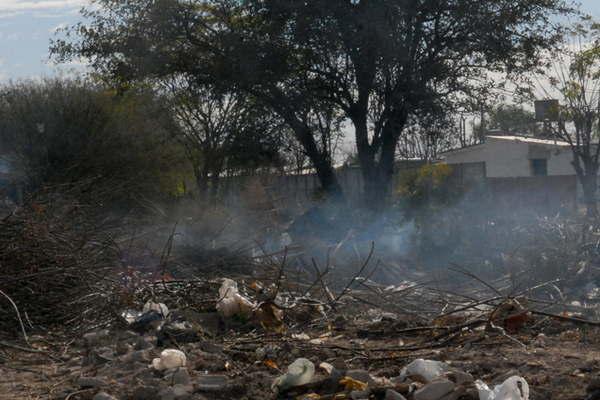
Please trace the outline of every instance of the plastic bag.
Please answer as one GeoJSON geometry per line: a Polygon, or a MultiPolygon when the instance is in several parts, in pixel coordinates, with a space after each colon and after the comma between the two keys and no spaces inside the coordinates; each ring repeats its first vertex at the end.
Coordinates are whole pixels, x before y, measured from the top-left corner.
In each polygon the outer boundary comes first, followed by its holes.
{"type": "Polygon", "coordinates": [[[156,303],[152,301],[147,301],[144,306],[143,309],[142,313],[144,314],[149,312],[150,311],[155,311],[165,317],[169,314],[169,310],[167,306],[163,303],[156,303]]]}
{"type": "Polygon", "coordinates": [[[157,370],[163,370],[182,367],[185,367],[187,363],[187,359],[185,354],[179,350],[173,349],[166,349],[161,352],[160,358],[153,359],[151,366],[157,370]]]}
{"type": "Polygon", "coordinates": [[[402,369],[401,374],[402,380],[409,376],[416,375],[423,377],[428,383],[448,372],[449,368],[447,364],[437,361],[431,360],[417,359],[412,362],[402,369]]]}
{"type": "Polygon", "coordinates": [[[246,317],[250,316],[255,305],[245,297],[240,294],[236,282],[230,279],[225,278],[219,290],[219,300],[216,306],[217,311],[224,317],[229,318],[235,315],[245,316],[246,317]]]}
{"type": "Polygon", "coordinates": [[[275,379],[272,385],[272,389],[275,391],[284,391],[292,387],[303,385],[308,383],[313,379],[315,372],[315,366],[310,360],[303,358],[299,358],[287,367],[287,373],[275,379]]]}
{"type": "Polygon", "coordinates": [[[480,400],[529,400],[529,386],[525,379],[519,376],[512,376],[506,380],[500,385],[495,386],[492,391],[486,384],[481,381],[476,381],[475,383],[479,393],[480,400]]]}

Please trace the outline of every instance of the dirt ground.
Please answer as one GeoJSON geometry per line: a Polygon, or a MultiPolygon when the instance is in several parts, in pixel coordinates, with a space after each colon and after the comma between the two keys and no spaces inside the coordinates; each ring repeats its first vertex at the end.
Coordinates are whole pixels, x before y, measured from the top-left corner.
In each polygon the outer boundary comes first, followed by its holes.
{"type": "MultiPolygon", "coordinates": [[[[419,358],[443,361],[489,384],[496,384],[513,375],[522,375],[531,386],[531,400],[582,400],[586,398],[586,387],[600,375],[600,338],[598,329],[550,319],[537,319],[517,333],[505,336],[481,327],[462,330],[436,342],[429,340],[435,335],[439,336],[441,331],[385,319],[374,321],[369,318],[338,316],[334,321],[305,327],[303,337],[289,329],[281,334],[220,325],[218,335],[208,335],[190,343],[181,343],[176,346],[189,356],[192,380],[208,372],[227,377],[228,385],[217,393],[195,392],[189,399],[276,399],[270,387],[273,379],[280,375],[287,365],[299,357],[306,357],[317,365],[324,361],[343,368],[367,370],[372,376],[393,378],[399,375],[402,368],[412,360],[419,358]]],[[[90,351],[79,339],[64,342],[49,338],[35,337],[31,339],[32,347],[16,348],[13,343],[0,342],[0,399],[91,399],[98,389],[80,389],[75,382],[80,375],[104,377],[116,398],[135,399],[135,387],[143,384],[147,359],[128,368],[120,357],[101,365],[83,365],[90,351]]],[[[113,331],[111,345],[115,346],[123,332],[113,331]]],[[[159,355],[160,345],[149,350],[151,355],[159,355]]]]}

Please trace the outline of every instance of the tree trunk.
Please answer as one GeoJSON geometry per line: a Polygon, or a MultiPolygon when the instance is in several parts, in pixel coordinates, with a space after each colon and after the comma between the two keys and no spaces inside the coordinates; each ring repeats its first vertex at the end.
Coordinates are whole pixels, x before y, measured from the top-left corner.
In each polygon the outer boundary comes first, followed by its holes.
{"type": "Polygon", "coordinates": [[[210,200],[213,205],[216,205],[219,194],[220,178],[220,169],[214,169],[210,177],[210,200]]]}
{"type": "Polygon", "coordinates": [[[587,217],[596,219],[598,216],[598,211],[596,195],[597,195],[597,178],[596,174],[590,174],[588,171],[582,178],[582,187],[583,191],[584,203],[586,207],[586,213],[587,217]]]}
{"type": "Polygon", "coordinates": [[[358,157],[361,165],[361,169],[364,182],[363,189],[363,201],[366,208],[376,212],[380,212],[384,210],[388,204],[393,179],[396,148],[397,143],[407,118],[403,115],[399,115],[394,121],[388,121],[382,133],[381,142],[377,153],[379,156],[377,161],[373,145],[368,143],[368,134],[366,118],[354,121],[356,133],[358,157]]]}
{"type": "Polygon", "coordinates": [[[194,172],[200,200],[203,201],[208,198],[209,184],[209,174],[206,168],[195,167],[194,172]]]}
{"type": "Polygon", "coordinates": [[[293,126],[293,130],[296,137],[301,144],[312,165],[315,169],[318,178],[323,190],[327,196],[329,200],[340,201],[344,200],[343,192],[336,175],[329,156],[326,152],[320,151],[314,140],[313,133],[310,129],[302,124],[296,123],[293,126]]]}

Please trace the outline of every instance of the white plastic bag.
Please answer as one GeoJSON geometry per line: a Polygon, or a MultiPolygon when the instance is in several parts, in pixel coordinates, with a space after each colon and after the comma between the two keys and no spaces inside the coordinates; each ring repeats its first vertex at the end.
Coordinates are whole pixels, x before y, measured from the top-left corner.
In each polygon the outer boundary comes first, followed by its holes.
{"type": "Polygon", "coordinates": [[[157,370],[163,370],[182,367],[185,367],[187,363],[187,359],[185,354],[179,350],[173,349],[166,349],[161,352],[160,358],[155,358],[152,362],[151,367],[157,370]]]}
{"type": "Polygon", "coordinates": [[[480,400],[529,400],[529,386],[525,379],[519,376],[512,376],[506,380],[500,385],[495,386],[492,391],[486,384],[479,380],[475,382],[479,395],[480,400]]]}
{"type": "Polygon", "coordinates": [[[298,358],[293,363],[288,366],[287,373],[275,379],[272,385],[272,389],[275,391],[283,391],[292,387],[303,385],[308,383],[313,379],[315,372],[315,366],[310,360],[303,358],[298,358]]]}
{"type": "Polygon", "coordinates": [[[156,303],[152,301],[147,301],[144,306],[143,308],[143,312],[144,314],[150,311],[155,311],[160,314],[164,317],[166,318],[169,313],[169,310],[167,306],[163,303],[156,303]]]}
{"type": "Polygon", "coordinates": [[[216,306],[217,311],[224,317],[229,318],[235,315],[245,316],[246,317],[250,316],[255,306],[250,300],[240,294],[236,282],[230,279],[225,278],[219,290],[219,300],[216,306]]]}
{"type": "Polygon", "coordinates": [[[449,368],[447,364],[437,361],[431,360],[417,359],[412,362],[402,369],[401,374],[402,379],[412,375],[417,375],[422,377],[427,381],[425,382],[430,382],[448,372],[449,368]]]}

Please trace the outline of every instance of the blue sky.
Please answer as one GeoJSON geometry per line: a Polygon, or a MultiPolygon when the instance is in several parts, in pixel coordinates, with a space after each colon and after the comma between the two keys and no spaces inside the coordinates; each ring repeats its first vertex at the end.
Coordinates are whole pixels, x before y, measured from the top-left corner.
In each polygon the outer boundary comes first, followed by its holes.
{"type": "MultiPolygon", "coordinates": [[[[87,0],[0,0],[0,81],[70,73],[82,69],[81,65],[77,63],[61,66],[55,66],[48,62],[48,49],[49,41],[57,28],[74,24],[80,20],[79,11],[87,2],[87,0]]],[[[580,0],[584,11],[591,14],[600,19],[600,0],[580,0]]]]}

